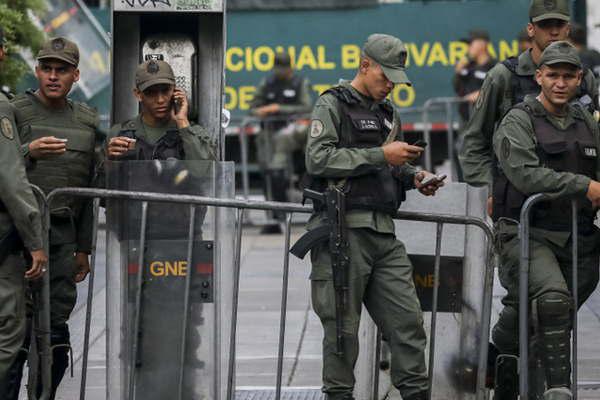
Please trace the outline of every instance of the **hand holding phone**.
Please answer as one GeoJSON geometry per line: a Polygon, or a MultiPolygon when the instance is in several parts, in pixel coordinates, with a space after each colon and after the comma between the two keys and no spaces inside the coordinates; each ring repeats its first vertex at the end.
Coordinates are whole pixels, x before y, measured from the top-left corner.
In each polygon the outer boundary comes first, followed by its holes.
{"type": "Polygon", "coordinates": [[[418,140],[412,144],[412,146],[416,146],[424,148],[427,147],[428,143],[421,139],[418,140]]]}
{"type": "Polygon", "coordinates": [[[443,181],[447,178],[447,174],[439,175],[432,174],[427,176],[421,181],[422,186],[427,186],[431,184],[436,183],[436,184],[443,181]]]}

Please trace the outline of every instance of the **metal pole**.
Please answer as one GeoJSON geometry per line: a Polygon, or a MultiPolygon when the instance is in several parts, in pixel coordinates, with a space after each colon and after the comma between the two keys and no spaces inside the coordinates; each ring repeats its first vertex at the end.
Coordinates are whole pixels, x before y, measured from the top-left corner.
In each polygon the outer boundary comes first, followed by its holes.
{"type": "Polygon", "coordinates": [[[80,390],[80,400],[85,400],[86,390],[89,348],[91,325],[91,315],[92,311],[94,290],[95,272],[95,263],[96,257],[97,237],[98,223],[100,202],[100,198],[94,198],[93,203],[93,228],[92,232],[91,265],[89,276],[87,298],[85,323],[84,334],[83,354],[82,359],[82,368],[80,390]]]}
{"type": "Polygon", "coordinates": [[[520,247],[519,294],[519,386],[520,400],[528,400],[528,360],[529,356],[528,313],[529,304],[528,287],[529,266],[530,258],[530,219],[529,213],[534,204],[546,197],[544,194],[536,194],[528,198],[524,203],[521,209],[519,229],[520,247]]]}
{"type": "Polygon", "coordinates": [[[435,253],[434,276],[433,288],[432,311],[431,317],[430,338],[429,368],[428,375],[428,385],[430,389],[428,395],[429,400],[432,400],[432,393],[434,369],[436,336],[437,312],[438,304],[439,282],[439,277],[441,258],[441,241],[442,237],[443,223],[438,222],[436,226],[436,244],[435,253]]]}
{"type": "Polygon", "coordinates": [[[577,200],[573,199],[572,202],[572,286],[573,308],[573,322],[572,345],[572,390],[573,400],[577,400],[578,378],[578,351],[577,347],[578,341],[578,264],[578,219],[577,200]]]}
{"type": "Polygon", "coordinates": [[[228,371],[228,377],[227,400],[234,400],[236,380],[235,373],[236,341],[239,295],[240,277],[241,267],[241,252],[242,236],[244,213],[245,210],[241,209],[236,209],[236,222],[235,233],[236,237],[234,259],[234,275],[233,277],[234,281],[232,305],[232,316],[230,336],[230,349],[228,371]]]}
{"type": "Polygon", "coordinates": [[[190,205],[190,214],[188,238],[187,259],[187,266],[185,280],[184,300],[182,326],[181,339],[181,344],[178,385],[178,399],[183,400],[183,391],[185,368],[185,360],[187,348],[187,336],[190,302],[190,293],[192,274],[193,251],[194,247],[195,219],[196,208],[194,205],[190,205]]]}
{"type": "Polygon", "coordinates": [[[493,237],[488,237],[487,242],[486,263],[482,304],[482,311],[480,336],[481,340],[479,357],[479,361],[478,365],[480,366],[477,371],[477,398],[481,399],[485,398],[486,391],[486,370],[488,354],[489,340],[489,335],[491,319],[493,295],[494,273],[494,268],[493,237]]]}
{"type": "Polygon", "coordinates": [[[447,129],[447,136],[448,158],[450,165],[451,170],[450,172],[452,180],[455,181],[457,177],[457,169],[454,162],[454,138],[453,115],[454,117],[453,108],[453,104],[452,100],[447,100],[449,101],[445,101],[445,106],[447,129]]]}
{"type": "Polygon", "coordinates": [[[291,227],[292,213],[288,213],[286,216],[285,229],[285,235],[283,279],[281,304],[280,319],[280,328],[278,348],[277,376],[276,383],[276,387],[275,400],[281,400],[282,373],[283,367],[284,346],[286,322],[287,308],[288,280],[289,282],[289,252],[291,227]]]}
{"type": "Polygon", "coordinates": [[[141,218],[141,224],[138,260],[138,269],[136,277],[136,293],[134,313],[134,324],[132,334],[132,345],[130,353],[129,388],[129,400],[135,400],[135,384],[139,339],[139,334],[141,319],[141,303],[143,279],[146,233],[148,201],[142,201],[141,218]]]}
{"type": "Polygon", "coordinates": [[[373,387],[373,400],[378,400],[379,396],[379,375],[381,357],[382,339],[382,333],[378,328],[376,337],[375,358],[374,369],[373,374],[374,378],[373,387]]]}
{"type": "Polygon", "coordinates": [[[249,125],[246,119],[242,124],[240,128],[239,135],[240,146],[241,168],[242,181],[243,193],[244,199],[249,199],[249,183],[248,160],[248,146],[246,134],[246,129],[249,125]]]}
{"type": "Polygon", "coordinates": [[[429,109],[431,105],[431,101],[426,101],[423,107],[422,117],[423,125],[423,140],[429,145],[424,149],[425,156],[424,158],[425,170],[433,172],[433,166],[431,150],[431,127],[429,121],[429,109]]]}

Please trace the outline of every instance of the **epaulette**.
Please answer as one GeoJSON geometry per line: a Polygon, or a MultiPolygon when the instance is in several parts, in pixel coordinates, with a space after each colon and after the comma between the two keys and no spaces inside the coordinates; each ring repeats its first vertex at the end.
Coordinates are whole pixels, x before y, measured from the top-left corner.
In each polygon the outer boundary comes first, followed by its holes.
{"type": "Polygon", "coordinates": [[[361,102],[354,95],[351,90],[343,86],[335,86],[325,91],[322,95],[329,93],[331,94],[339,100],[349,105],[359,104],[361,102]]]}
{"type": "Polygon", "coordinates": [[[80,102],[72,101],[72,105],[74,112],[75,117],[79,122],[94,129],[98,128],[99,122],[99,117],[96,109],[84,103],[80,102]]]}
{"type": "Polygon", "coordinates": [[[505,59],[502,63],[511,73],[516,74],[517,74],[516,69],[517,71],[518,63],[518,58],[516,57],[512,57],[505,59]]]}

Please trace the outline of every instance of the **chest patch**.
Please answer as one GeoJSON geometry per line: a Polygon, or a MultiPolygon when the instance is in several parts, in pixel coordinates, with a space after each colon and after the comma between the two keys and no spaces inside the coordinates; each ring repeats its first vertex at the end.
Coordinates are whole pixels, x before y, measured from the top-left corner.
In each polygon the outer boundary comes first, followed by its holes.
{"type": "Polygon", "coordinates": [[[594,147],[585,147],[584,150],[584,154],[588,157],[597,157],[597,149],[594,147]]]}
{"type": "Polygon", "coordinates": [[[283,96],[287,98],[292,98],[296,96],[296,90],[292,89],[287,89],[283,91],[283,96]]]}
{"type": "Polygon", "coordinates": [[[359,130],[366,130],[379,131],[380,129],[379,123],[380,122],[375,119],[365,118],[361,118],[359,119],[355,119],[354,122],[356,126],[359,130]]]}
{"type": "Polygon", "coordinates": [[[5,137],[10,140],[14,140],[14,131],[12,123],[10,119],[6,117],[3,117],[0,121],[0,130],[5,137]]]}
{"type": "Polygon", "coordinates": [[[487,74],[486,72],[477,70],[479,71],[477,71],[474,72],[474,76],[475,78],[480,80],[484,80],[487,74]]]}

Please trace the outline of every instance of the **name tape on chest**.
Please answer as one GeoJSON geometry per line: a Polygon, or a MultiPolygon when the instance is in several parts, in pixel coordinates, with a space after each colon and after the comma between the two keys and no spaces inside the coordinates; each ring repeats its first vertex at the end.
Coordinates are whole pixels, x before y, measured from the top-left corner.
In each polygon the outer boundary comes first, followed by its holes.
{"type": "Polygon", "coordinates": [[[361,130],[368,130],[379,131],[380,127],[379,123],[376,119],[372,119],[363,118],[354,120],[357,125],[357,128],[361,130]]]}
{"type": "Polygon", "coordinates": [[[292,89],[287,89],[283,91],[283,96],[288,98],[292,98],[296,96],[296,90],[292,89]]]}
{"type": "Polygon", "coordinates": [[[597,151],[596,147],[584,147],[584,154],[588,157],[597,157],[597,151]]]}

